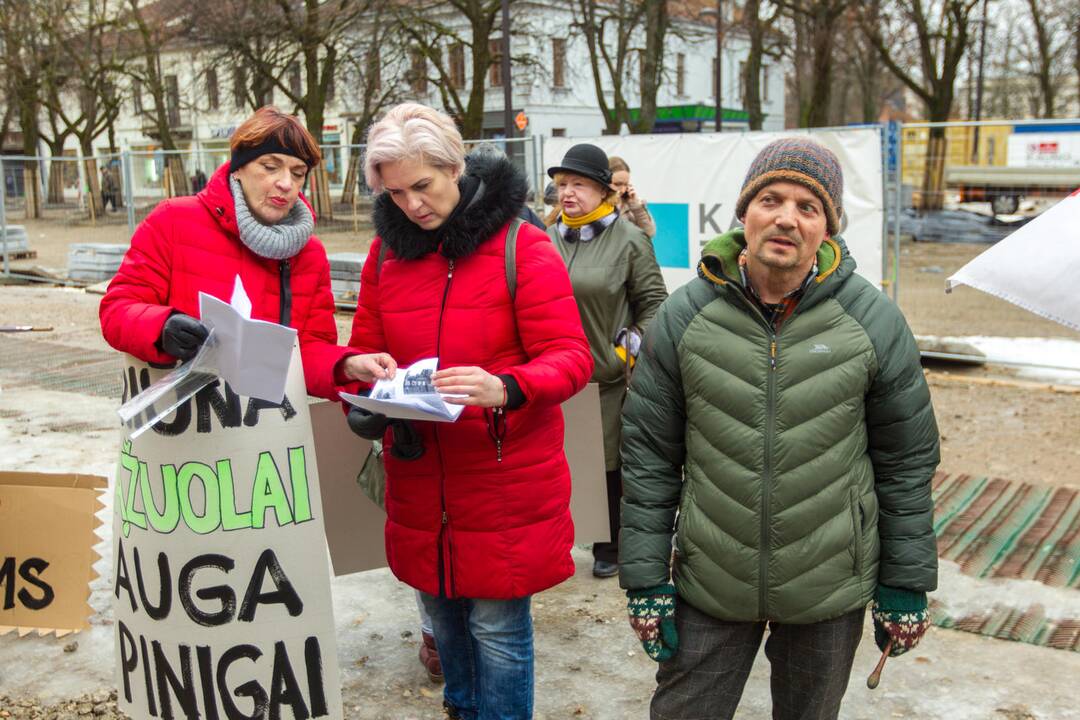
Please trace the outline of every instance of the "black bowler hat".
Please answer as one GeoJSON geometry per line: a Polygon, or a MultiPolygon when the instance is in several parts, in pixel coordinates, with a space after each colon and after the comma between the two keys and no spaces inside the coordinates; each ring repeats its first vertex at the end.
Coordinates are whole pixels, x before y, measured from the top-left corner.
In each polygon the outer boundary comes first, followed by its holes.
{"type": "Polygon", "coordinates": [[[606,188],[611,184],[612,174],[609,168],[607,155],[602,149],[592,144],[582,143],[571,147],[564,156],[561,165],[547,169],[548,175],[554,179],[555,173],[564,172],[577,174],[596,181],[606,188]]]}

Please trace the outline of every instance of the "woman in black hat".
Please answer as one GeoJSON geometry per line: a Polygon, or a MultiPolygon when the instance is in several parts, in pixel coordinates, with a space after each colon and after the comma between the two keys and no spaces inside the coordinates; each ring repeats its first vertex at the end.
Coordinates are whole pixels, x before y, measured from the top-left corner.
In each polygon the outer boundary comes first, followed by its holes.
{"type": "Polygon", "coordinates": [[[557,188],[561,214],[547,230],[566,263],[594,361],[594,370],[591,381],[599,384],[600,391],[611,542],[594,544],[594,576],[608,578],[617,574],[619,514],[621,479],[619,448],[621,437],[621,411],[631,370],[641,343],[641,335],[667,294],[651,242],[642,230],[617,212],[607,156],[601,148],[590,144],[577,144],[568,150],[561,164],[548,170],[557,188]]]}

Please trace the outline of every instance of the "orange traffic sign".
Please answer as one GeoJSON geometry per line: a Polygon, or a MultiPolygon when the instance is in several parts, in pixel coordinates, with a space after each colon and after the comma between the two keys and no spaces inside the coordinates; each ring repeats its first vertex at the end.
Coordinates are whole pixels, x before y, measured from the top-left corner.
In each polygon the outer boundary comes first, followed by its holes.
{"type": "Polygon", "coordinates": [[[519,111],[515,117],[514,122],[519,131],[523,131],[526,127],[528,123],[528,119],[524,111],[519,111]]]}

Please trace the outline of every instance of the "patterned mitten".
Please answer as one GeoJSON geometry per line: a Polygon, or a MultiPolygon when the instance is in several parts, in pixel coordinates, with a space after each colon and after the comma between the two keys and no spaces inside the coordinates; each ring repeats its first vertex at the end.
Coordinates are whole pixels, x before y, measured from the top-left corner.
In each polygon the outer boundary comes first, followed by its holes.
{"type": "Polygon", "coordinates": [[[669,583],[657,587],[627,591],[629,622],[641,642],[646,653],[654,660],[660,662],[669,660],[675,653],[678,648],[678,638],[674,620],[675,604],[675,587],[669,583]]]}
{"type": "Polygon", "coordinates": [[[872,606],[872,615],[874,626],[875,641],[879,649],[884,650],[891,637],[893,641],[890,657],[896,657],[916,647],[930,625],[926,593],[891,587],[878,584],[872,606]]]}

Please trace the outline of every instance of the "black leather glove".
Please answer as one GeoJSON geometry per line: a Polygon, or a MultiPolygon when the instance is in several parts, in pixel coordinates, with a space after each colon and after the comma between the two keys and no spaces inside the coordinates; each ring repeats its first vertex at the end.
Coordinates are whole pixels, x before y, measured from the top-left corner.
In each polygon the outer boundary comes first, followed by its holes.
{"type": "Polygon", "coordinates": [[[163,327],[160,340],[161,347],[163,351],[183,361],[189,360],[195,356],[209,334],[208,328],[197,319],[183,313],[176,313],[168,318],[163,327]]]}
{"type": "Polygon", "coordinates": [[[390,454],[399,459],[408,461],[417,460],[423,455],[425,450],[422,439],[411,420],[395,419],[390,424],[393,434],[393,443],[390,449],[390,454]]]}
{"type": "Polygon", "coordinates": [[[378,413],[372,413],[361,408],[352,406],[347,415],[347,421],[351,430],[360,437],[371,441],[382,440],[389,421],[388,416],[378,413]]]}

